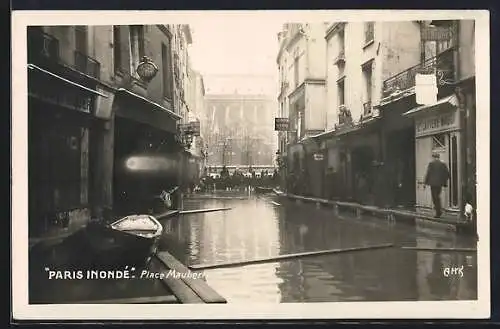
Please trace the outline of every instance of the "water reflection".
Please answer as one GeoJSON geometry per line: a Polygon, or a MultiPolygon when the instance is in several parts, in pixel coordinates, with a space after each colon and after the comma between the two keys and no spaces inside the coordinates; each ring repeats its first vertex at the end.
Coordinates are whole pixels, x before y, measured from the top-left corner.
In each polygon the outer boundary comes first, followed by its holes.
{"type": "MultiPolygon", "coordinates": [[[[339,248],[349,248],[390,243],[399,245],[425,247],[474,247],[474,242],[457,236],[453,232],[440,231],[403,224],[391,226],[383,220],[365,217],[361,219],[344,216],[334,217],[332,209],[317,209],[313,206],[279,200],[280,206],[273,205],[270,197],[251,197],[247,199],[201,200],[188,200],[185,205],[187,209],[222,207],[232,207],[230,211],[190,215],[168,221],[165,226],[169,234],[165,236],[162,248],[167,248],[186,264],[207,264],[241,261],[299,252],[339,248]]],[[[211,270],[205,272],[208,283],[231,302],[321,302],[366,300],[373,301],[389,301],[477,299],[477,256],[459,253],[445,254],[398,249],[394,248],[298,259],[281,262],[211,270]],[[464,277],[446,277],[442,274],[444,267],[464,265],[464,277]]]]}

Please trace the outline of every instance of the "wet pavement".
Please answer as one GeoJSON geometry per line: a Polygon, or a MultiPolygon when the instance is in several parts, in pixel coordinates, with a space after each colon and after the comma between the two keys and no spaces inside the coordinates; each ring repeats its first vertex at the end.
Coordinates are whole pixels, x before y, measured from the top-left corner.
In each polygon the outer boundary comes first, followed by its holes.
{"type": "MultiPolygon", "coordinates": [[[[399,246],[435,248],[476,248],[476,240],[457,235],[445,225],[417,221],[415,225],[399,223],[392,225],[382,219],[366,217],[358,219],[348,215],[334,216],[332,209],[318,208],[311,204],[302,204],[272,195],[259,196],[225,192],[219,195],[194,197],[185,201],[185,209],[225,207],[233,207],[228,211],[187,215],[164,222],[165,234],[159,249],[168,250],[182,262],[189,265],[234,262],[294,253],[341,248],[351,248],[392,243],[399,246]]],[[[477,300],[477,258],[475,253],[455,252],[441,253],[391,248],[315,257],[230,268],[204,270],[209,285],[230,302],[324,302],[349,301],[477,300]],[[444,276],[445,268],[462,267],[463,276],[457,273],[444,276]]]]}

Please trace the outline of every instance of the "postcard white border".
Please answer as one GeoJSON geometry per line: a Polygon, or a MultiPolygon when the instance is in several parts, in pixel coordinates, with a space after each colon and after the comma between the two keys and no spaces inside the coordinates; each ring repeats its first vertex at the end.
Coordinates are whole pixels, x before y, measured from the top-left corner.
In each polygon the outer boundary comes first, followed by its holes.
{"type": "Polygon", "coordinates": [[[396,10],[344,10],[340,11],[208,11],[200,12],[160,11],[14,11],[12,15],[12,161],[12,273],[13,317],[17,320],[85,320],[132,320],[165,319],[191,320],[200,319],[378,319],[407,319],[430,318],[437,319],[488,318],[490,314],[490,298],[489,169],[489,104],[490,95],[489,76],[490,36],[489,12],[474,10],[434,10],[430,11],[396,10]],[[194,21],[216,21],[222,18],[229,24],[233,21],[240,24],[242,19],[257,18],[259,22],[265,19],[306,22],[339,20],[352,21],[368,21],[450,19],[476,19],[476,92],[477,125],[478,231],[480,238],[478,246],[478,301],[394,302],[355,302],[276,304],[176,305],[28,305],[28,228],[27,185],[27,73],[26,26],[31,25],[78,25],[141,24],[188,23],[194,21]]]}

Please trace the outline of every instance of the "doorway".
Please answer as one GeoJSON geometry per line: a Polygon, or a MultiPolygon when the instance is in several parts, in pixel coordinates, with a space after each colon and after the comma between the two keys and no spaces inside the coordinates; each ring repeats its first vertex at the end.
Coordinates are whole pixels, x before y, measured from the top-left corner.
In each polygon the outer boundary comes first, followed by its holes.
{"type": "Polygon", "coordinates": [[[459,175],[460,171],[459,165],[460,151],[459,145],[460,141],[460,136],[458,132],[446,132],[424,137],[416,139],[416,144],[417,160],[416,158],[417,172],[416,176],[417,186],[416,190],[418,207],[431,208],[433,207],[430,191],[424,184],[428,164],[432,159],[432,152],[440,154],[441,161],[448,167],[450,174],[450,179],[447,186],[443,187],[441,197],[444,208],[455,209],[459,208],[461,195],[460,186],[460,179],[459,175]]]}
{"type": "Polygon", "coordinates": [[[392,132],[388,134],[387,160],[389,168],[387,168],[390,172],[392,177],[387,177],[387,183],[390,187],[390,194],[392,197],[391,203],[395,206],[406,208],[413,208],[416,202],[415,183],[415,147],[414,128],[410,128],[392,132]]]}

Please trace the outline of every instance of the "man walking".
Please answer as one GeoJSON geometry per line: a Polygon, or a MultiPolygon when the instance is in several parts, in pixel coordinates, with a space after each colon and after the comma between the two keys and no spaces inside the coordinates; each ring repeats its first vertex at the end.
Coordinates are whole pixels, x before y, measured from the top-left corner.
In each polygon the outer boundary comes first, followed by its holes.
{"type": "Polygon", "coordinates": [[[449,171],[446,165],[442,162],[441,162],[439,153],[432,153],[433,160],[428,165],[426,174],[425,179],[425,185],[429,185],[431,187],[431,191],[432,199],[434,206],[437,218],[441,217],[442,213],[440,194],[443,186],[447,187],[447,182],[450,177],[449,171]]]}

